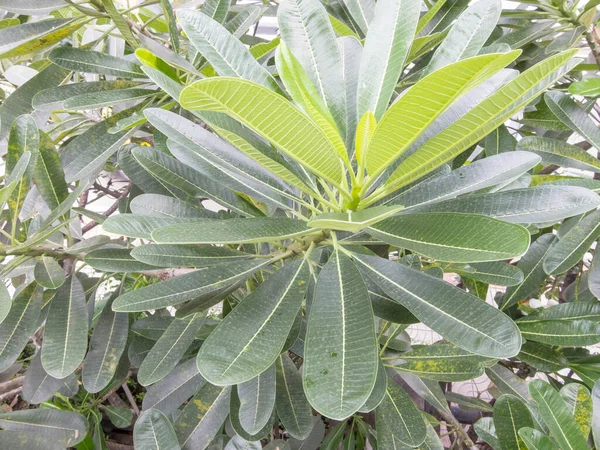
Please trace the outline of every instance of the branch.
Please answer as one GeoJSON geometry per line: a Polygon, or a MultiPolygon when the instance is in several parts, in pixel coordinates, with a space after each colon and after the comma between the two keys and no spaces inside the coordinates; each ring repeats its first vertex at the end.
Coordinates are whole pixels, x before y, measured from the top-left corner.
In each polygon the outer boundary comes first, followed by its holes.
{"type": "MultiPolygon", "coordinates": [[[[120,199],[126,197],[130,192],[134,184],[129,183],[125,188],[119,195],[117,199],[102,215],[106,217],[110,216],[113,213],[118,209],[120,199]]],[[[93,221],[84,226],[82,229],[82,234],[84,234],[97,226],[99,222],[93,221]]],[[[96,183],[93,184],[96,185],[96,183]]]]}

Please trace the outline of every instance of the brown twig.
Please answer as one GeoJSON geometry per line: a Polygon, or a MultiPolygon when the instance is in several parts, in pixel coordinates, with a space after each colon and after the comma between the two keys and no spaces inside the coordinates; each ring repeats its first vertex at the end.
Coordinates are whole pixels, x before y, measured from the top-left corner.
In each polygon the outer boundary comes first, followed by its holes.
{"type": "Polygon", "coordinates": [[[21,393],[22,389],[23,389],[22,386],[12,390],[1,395],[0,396],[0,402],[3,401],[10,400],[14,398],[21,393]]]}
{"type": "MultiPolygon", "coordinates": [[[[103,216],[108,217],[118,209],[119,204],[119,200],[126,197],[132,189],[133,185],[132,183],[129,183],[121,193],[117,199],[107,210],[102,213],[103,216]]],[[[84,234],[97,226],[99,222],[93,221],[84,226],[82,229],[82,234],[84,234]]]]}
{"type": "Polygon", "coordinates": [[[93,188],[97,190],[101,191],[115,198],[120,198],[122,194],[122,193],[118,191],[112,190],[108,187],[103,186],[99,183],[98,182],[94,182],[93,184],[93,188]]]}
{"type": "Polygon", "coordinates": [[[137,417],[138,415],[139,417],[140,412],[139,408],[136,403],[130,390],[126,383],[125,382],[122,386],[124,392],[133,410],[137,417]]]}

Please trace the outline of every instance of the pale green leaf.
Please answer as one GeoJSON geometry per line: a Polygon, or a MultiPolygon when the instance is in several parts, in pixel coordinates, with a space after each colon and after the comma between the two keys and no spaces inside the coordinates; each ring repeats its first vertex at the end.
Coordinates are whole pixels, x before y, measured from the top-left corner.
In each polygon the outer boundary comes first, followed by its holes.
{"type": "Polygon", "coordinates": [[[376,382],[369,396],[365,402],[359,410],[359,412],[367,413],[372,411],[379,406],[384,399],[387,394],[387,387],[388,379],[386,371],[381,358],[378,363],[376,382]]]}
{"type": "Polygon", "coordinates": [[[251,435],[255,435],[268,424],[273,412],[275,406],[276,390],[276,372],[275,363],[271,367],[256,377],[243,383],[238,384],[237,389],[237,394],[239,398],[240,404],[238,416],[240,424],[245,431],[251,435]]]}
{"type": "Polygon", "coordinates": [[[136,421],[133,434],[134,443],[136,447],[151,450],[181,450],[173,426],[165,414],[155,409],[149,409],[142,414],[136,421]]]}
{"type": "Polygon", "coordinates": [[[128,408],[112,406],[108,405],[104,409],[107,415],[112,424],[118,428],[126,428],[130,426],[132,422],[133,418],[133,411],[128,408]]]}
{"type": "Polygon", "coordinates": [[[542,157],[542,161],[549,164],[555,164],[564,167],[600,172],[600,162],[594,157],[581,148],[556,139],[536,136],[528,136],[519,141],[518,148],[524,150],[537,154],[542,157]]]}
{"type": "Polygon", "coordinates": [[[70,447],[74,446],[83,440],[87,434],[88,426],[86,418],[81,414],[77,412],[53,409],[32,409],[28,410],[21,410],[0,414],[0,426],[5,430],[11,430],[24,431],[30,434],[35,434],[43,436],[47,441],[51,441],[55,440],[60,442],[66,447],[70,447]]]}
{"type": "Polygon", "coordinates": [[[103,53],[78,48],[66,47],[55,48],[48,57],[52,62],[68,70],[99,74],[116,76],[126,78],[144,78],[144,74],[138,65],[127,60],[103,53]]]}
{"type": "Polygon", "coordinates": [[[589,141],[592,145],[596,147],[600,146],[600,132],[594,122],[585,110],[580,107],[571,97],[562,92],[553,91],[547,93],[544,97],[545,102],[553,113],[567,126],[589,141]]]}
{"type": "Polygon", "coordinates": [[[382,117],[392,97],[397,82],[402,72],[418,23],[421,2],[417,0],[383,0],[376,3],[373,13],[373,17],[365,41],[359,75],[357,98],[357,117],[362,117],[366,111],[373,111],[378,120],[382,117]]]}
{"type": "Polygon", "coordinates": [[[227,247],[207,246],[194,246],[162,244],[149,244],[135,247],[131,251],[131,256],[137,260],[143,263],[161,267],[206,267],[227,262],[253,258],[253,255],[240,252],[227,247]]]}
{"type": "Polygon", "coordinates": [[[281,355],[276,363],[276,371],[277,375],[276,388],[277,393],[275,403],[277,414],[280,421],[290,435],[295,438],[301,440],[307,438],[313,427],[313,419],[311,406],[306,398],[301,376],[293,362],[286,353],[281,355]]]}
{"type": "Polygon", "coordinates": [[[49,289],[56,289],[64,283],[65,279],[65,274],[63,269],[54,258],[50,257],[42,256],[34,268],[34,279],[42,286],[49,289]]]}
{"type": "Polygon", "coordinates": [[[310,228],[341,230],[345,231],[356,232],[375,224],[380,221],[395,214],[404,209],[402,206],[379,206],[353,212],[349,210],[347,213],[325,213],[313,216],[307,223],[310,228]]]}
{"type": "Polygon", "coordinates": [[[88,265],[97,270],[105,272],[138,272],[148,270],[154,270],[156,266],[143,263],[139,261],[130,255],[132,249],[126,248],[107,248],[94,250],[90,252],[85,256],[84,260],[88,265]]]}

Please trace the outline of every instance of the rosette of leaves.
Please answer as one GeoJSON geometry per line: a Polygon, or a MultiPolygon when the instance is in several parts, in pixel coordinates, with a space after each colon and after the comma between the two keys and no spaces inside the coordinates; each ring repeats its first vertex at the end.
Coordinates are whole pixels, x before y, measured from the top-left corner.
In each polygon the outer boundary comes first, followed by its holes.
{"type": "MultiPolygon", "coordinates": [[[[124,381],[131,365],[137,369],[137,381],[148,388],[133,432],[136,448],[227,448],[258,448],[274,427],[288,440],[267,444],[304,448],[348,448],[368,440],[382,448],[442,448],[431,417],[421,412],[399,382],[400,377],[420,396],[436,407],[462,443],[474,445],[448,408],[437,381],[461,381],[478,377],[497,362],[523,354],[523,335],[533,342],[540,323],[579,320],[580,311],[564,311],[559,318],[531,315],[518,320],[480,299],[491,283],[521,292],[531,283],[526,261],[551,239],[537,230],[589,212],[600,204],[599,196],[584,186],[530,186],[523,182],[544,158],[529,149],[488,154],[487,137],[571,71],[575,50],[559,51],[520,71],[514,67],[521,54],[517,44],[492,45],[501,10],[499,1],[479,1],[465,8],[437,3],[422,14],[419,0],[323,6],[318,0],[284,0],[277,9],[281,36],[267,42],[239,41],[255,18],[246,9],[230,14],[228,3],[208,2],[199,10],[177,9],[162,1],[165,27],[154,35],[121,19],[129,16],[103,0],[69,8],[70,14],[111,19],[132,53],[127,59],[80,47],[22,47],[47,57],[51,64],[13,93],[0,109],[1,133],[8,137],[7,172],[1,198],[5,202],[6,276],[26,278],[12,298],[6,292],[0,332],[0,369],[9,369],[33,335],[42,348],[29,369],[28,398],[47,399],[80,374],[85,394],[81,410],[89,414],[88,394],[101,398],[124,381]],[[118,166],[132,183],[120,196],[120,214],[104,216],[73,206],[102,170],[118,166]],[[71,118],[86,117],[82,112],[122,103],[129,107],[92,125],[87,120],[62,137],[39,129],[39,115],[57,110],[71,118]],[[102,231],[126,238],[127,247],[103,237],[84,239],[67,227],[80,213],[102,223],[102,231]],[[406,326],[422,322],[446,340],[431,346],[411,347],[406,326]],[[85,296],[106,279],[123,280],[96,315],[85,296]],[[152,283],[142,276],[163,269],[187,268],[186,274],[152,283]],[[92,73],[109,80],[62,84],[74,73],[92,73]],[[98,281],[76,275],[83,262],[103,274],[98,281]],[[461,274],[466,290],[442,281],[443,271],[461,274]],[[324,438],[324,422],[315,413],[340,422],[324,438]],[[486,152],[475,159],[478,144],[486,142],[486,152]],[[204,207],[208,199],[220,207],[219,213],[204,207]],[[519,267],[505,263],[523,256],[519,267]],[[370,424],[360,414],[372,413],[370,424]]],[[[50,433],[70,418],[61,413],[0,418],[0,426],[50,433]]],[[[116,426],[126,426],[129,414],[108,407],[104,412],[116,426]]],[[[515,295],[501,304],[505,310],[522,300],[515,295]]],[[[92,435],[102,437],[100,422],[95,419],[92,435]]],[[[11,35],[31,37],[29,27],[11,35]]],[[[78,427],[73,433],[80,439],[87,431],[78,427]]],[[[588,345],[580,340],[560,345],[588,345]]]]}

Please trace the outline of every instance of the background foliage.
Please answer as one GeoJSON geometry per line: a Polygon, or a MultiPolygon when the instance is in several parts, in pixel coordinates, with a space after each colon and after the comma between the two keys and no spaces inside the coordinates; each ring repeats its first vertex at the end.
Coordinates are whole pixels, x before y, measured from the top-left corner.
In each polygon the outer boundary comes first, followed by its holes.
{"type": "Polygon", "coordinates": [[[600,368],[594,345],[600,343],[600,264],[593,258],[600,231],[600,172],[597,98],[600,94],[597,1],[530,0],[508,8],[499,1],[297,0],[256,4],[227,1],[0,0],[0,134],[5,172],[1,189],[0,382],[0,442],[3,448],[152,449],[403,449],[408,448],[593,449],[600,438],[600,368]],[[460,393],[470,379],[484,387],[474,396],[460,393]],[[428,343],[415,340],[415,329],[435,331],[428,343]]]}

